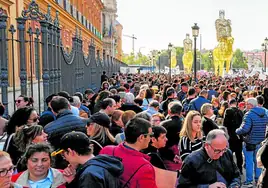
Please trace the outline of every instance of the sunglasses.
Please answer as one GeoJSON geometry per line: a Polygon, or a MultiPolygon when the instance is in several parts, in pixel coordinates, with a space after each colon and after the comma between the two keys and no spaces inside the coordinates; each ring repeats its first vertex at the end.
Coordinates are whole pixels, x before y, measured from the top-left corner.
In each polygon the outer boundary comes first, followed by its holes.
{"type": "Polygon", "coordinates": [[[151,137],[151,139],[154,135],[154,132],[150,133],[143,134],[144,136],[148,136],[147,135],[151,137]]]}
{"type": "Polygon", "coordinates": [[[19,103],[23,101],[21,100],[15,100],[15,103],[19,103]]]}

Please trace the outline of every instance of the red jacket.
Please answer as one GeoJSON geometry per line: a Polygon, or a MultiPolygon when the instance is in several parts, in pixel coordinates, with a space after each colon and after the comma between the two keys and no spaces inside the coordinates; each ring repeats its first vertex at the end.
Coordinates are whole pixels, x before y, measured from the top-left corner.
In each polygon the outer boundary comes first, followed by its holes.
{"type": "Polygon", "coordinates": [[[124,166],[124,171],[120,178],[120,180],[123,186],[128,182],[128,186],[126,187],[133,188],[157,188],[155,178],[155,172],[153,167],[149,161],[150,161],[150,157],[138,151],[126,147],[122,144],[121,144],[117,146],[107,146],[102,149],[100,153],[101,154],[107,154],[109,155],[118,157],[122,159],[122,162],[124,166]]]}

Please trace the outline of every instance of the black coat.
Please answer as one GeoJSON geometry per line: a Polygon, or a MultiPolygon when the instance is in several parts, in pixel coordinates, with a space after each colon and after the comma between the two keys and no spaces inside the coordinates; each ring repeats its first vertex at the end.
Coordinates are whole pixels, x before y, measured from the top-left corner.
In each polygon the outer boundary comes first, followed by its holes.
{"type": "Polygon", "coordinates": [[[240,126],[242,122],[243,116],[243,112],[236,107],[231,107],[226,109],[223,122],[223,127],[224,125],[227,129],[229,137],[229,144],[230,148],[233,152],[238,151],[242,151],[242,140],[236,133],[236,128],[237,130],[240,126]]]}
{"type": "Polygon", "coordinates": [[[166,100],[161,103],[161,105],[162,109],[161,109],[164,113],[165,117],[168,113],[168,105],[169,103],[174,101],[176,99],[171,98],[167,98],[166,100]]]}
{"type": "Polygon", "coordinates": [[[162,159],[158,150],[158,149],[151,145],[149,145],[147,149],[143,150],[142,152],[148,155],[149,157],[150,155],[150,163],[154,166],[158,168],[166,170],[168,168],[166,168],[162,159]]]}
{"type": "Polygon", "coordinates": [[[179,134],[181,130],[182,124],[182,120],[177,116],[172,116],[171,119],[163,121],[160,125],[164,127],[167,131],[167,132],[166,136],[168,140],[165,147],[160,149],[159,150],[162,157],[164,159],[168,160],[173,161],[173,160],[175,156],[174,151],[171,149],[170,148],[175,145],[178,146],[179,142],[180,139],[179,134]]]}
{"type": "Polygon", "coordinates": [[[199,185],[208,185],[217,182],[217,172],[219,172],[227,182],[226,187],[231,187],[232,185],[236,185],[240,188],[241,181],[240,174],[239,170],[234,162],[232,154],[230,150],[226,152],[217,160],[209,161],[210,159],[206,152],[205,148],[198,149],[200,150],[195,151],[188,156],[184,161],[180,175],[178,180],[178,184],[177,188],[195,188],[199,185]]]}
{"type": "Polygon", "coordinates": [[[138,106],[134,104],[124,104],[118,109],[124,111],[131,110],[135,112],[135,113],[139,113],[142,112],[142,109],[138,106]]]}
{"type": "Polygon", "coordinates": [[[205,117],[202,117],[202,127],[204,135],[205,137],[211,130],[215,129],[218,129],[219,128],[215,122],[209,118],[205,117]]]}
{"type": "Polygon", "coordinates": [[[122,128],[119,126],[114,122],[112,122],[112,124],[109,130],[110,132],[114,137],[118,134],[123,132],[122,128]]]}
{"type": "Polygon", "coordinates": [[[91,159],[84,164],[78,167],[77,172],[75,178],[70,184],[66,185],[67,188],[78,188],[82,187],[84,188],[88,187],[93,188],[116,188],[120,187],[120,182],[119,177],[123,172],[123,165],[120,159],[116,157],[105,155],[99,155],[91,159]]]}
{"type": "Polygon", "coordinates": [[[52,112],[51,108],[48,107],[48,109],[42,113],[39,119],[39,123],[38,124],[44,127],[45,126],[49,123],[55,120],[56,118],[56,117],[52,112]]]}

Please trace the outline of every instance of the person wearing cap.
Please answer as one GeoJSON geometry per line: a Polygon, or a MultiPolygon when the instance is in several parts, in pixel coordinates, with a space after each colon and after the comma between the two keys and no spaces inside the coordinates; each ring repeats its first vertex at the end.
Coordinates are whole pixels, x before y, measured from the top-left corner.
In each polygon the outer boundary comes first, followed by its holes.
{"type": "Polygon", "coordinates": [[[117,146],[106,146],[101,150],[100,154],[106,154],[112,156],[120,157],[124,166],[124,171],[120,178],[121,183],[121,187],[129,187],[134,188],[138,187],[147,188],[156,188],[155,171],[149,160],[150,160],[149,156],[142,153],[140,151],[147,148],[153,135],[153,134],[150,122],[141,118],[135,117],[127,123],[124,131],[125,135],[125,142],[117,146]]]}
{"type": "Polygon", "coordinates": [[[69,166],[65,170],[63,174],[68,183],[66,186],[68,188],[78,188],[82,187],[84,188],[88,187],[97,188],[116,188],[120,187],[120,181],[118,177],[123,173],[123,165],[119,158],[111,156],[105,155],[99,155],[94,157],[92,147],[90,146],[91,142],[87,135],[81,132],[71,132],[66,134],[61,138],[60,143],[60,149],[52,153],[53,156],[60,154],[69,162],[69,166]]]}
{"type": "Polygon", "coordinates": [[[249,187],[253,184],[254,179],[253,178],[253,172],[254,174],[255,182],[257,182],[259,177],[261,173],[261,169],[257,168],[256,155],[257,152],[260,147],[260,143],[265,139],[266,126],[268,123],[268,118],[266,109],[262,107],[258,107],[257,99],[255,98],[247,98],[246,103],[246,107],[248,111],[244,116],[241,126],[237,129],[236,130],[237,135],[239,135],[243,136],[244,141],[243,146],[243,152],[245,157],[246,171],[246,180],[245,185],[249,187]]]}
{"type": "Polygon", "coordinates": [[[94,147],[94,155],[98,155],[101,149],[105,146],[109,145],[113,145],[115,144],[115,140],[114,136],[110,133],[109,129],[111,125],[110,126],[111,122],[110,119],[105,113],[97,112],[90,117],[86,126],[87,134],[89,136],[93,143],[92,143],[94,147]]]}
{"type": "Polygon", "coordinates": [[[239,128],[242,122],[242,121],[244,115],[242,111],[237,107],[237,102],[235,99],[231,99],[229,102],[229,108],[226,109],[224,116],[223,122],[223,126],[227,128],[228,133],[229,137],[229,147],[232,152],[236,154],[235,155],[237,160],[237,165],[242,175],[243,156],[242,158],[242,143],[243,141],[241,137],[237,136],[236,132],[235,132],[237,128],[239,128]]]}

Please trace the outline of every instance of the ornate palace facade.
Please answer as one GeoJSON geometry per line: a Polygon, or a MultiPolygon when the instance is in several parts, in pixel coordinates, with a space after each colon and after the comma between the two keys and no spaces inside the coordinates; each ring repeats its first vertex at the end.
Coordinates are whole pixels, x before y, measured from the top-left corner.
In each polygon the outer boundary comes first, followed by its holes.
{"type": "MultiPolygon", "coordinates": [[[[81,35],[83,42],[83,50],[86,55],[88,52],[88,47],[90,43],[94,43],[96,51],[102,52],[103,48],[102,21],[102,12],[104,8],[104,5],[101,0],[34,0],[39,6],[40,12],[46,13],[49,5],[51,6],[51,17],[54,19],[56,16],[56,11],[60,12],[59,13],[59,20],[61,32],[62,43],[65,49],[71,52],[72,46],[72,39],[78,29],[81,33],[81,35]]],[[[8,17],[6,22],[8,23],[7,28],[12,24],[16,30],[17,28],[17,23],[16,18],[20,17],[23,10],[27,9],[29,5],[33,0],[0,0],[0,6],[8,17]]],[[[15,82],[17,87],[19,84],[19,60],[18,43],[14,43],[15,65],[15,82]]],[[[38,26],[40,29],[40,23],[33,21],[28,21],[25,29],[27,32],[29,26],[37,28],[38,26]]],[[[30,72],[30,67],[29,62],[30,56],[29,49],[30,48],[27,44],[26,51],[27,72],[30,72]]],[[[9,67],[12,67],[12,55],[9,51],[8,58],[9,67]]],[[[9,75],[10,86],[13,82],[11,73],[9,75]]],[[[15,34],[14,37],[16,39],[19,37],[15,34]]],[[[26,35],[26,40],[30,39],[26,35]]],[[[102,58],[102,53],[100,53],[100,58],[102,58]]],[[[10,38],[10,33],[8,37],[10,38]]]]}

